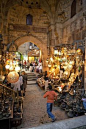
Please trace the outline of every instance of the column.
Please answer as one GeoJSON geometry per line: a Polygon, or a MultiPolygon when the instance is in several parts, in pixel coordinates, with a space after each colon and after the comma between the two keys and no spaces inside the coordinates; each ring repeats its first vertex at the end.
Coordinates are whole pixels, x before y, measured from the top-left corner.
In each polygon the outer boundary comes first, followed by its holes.
{"type": "Polygon", "coordinates": [[[43,68],[43,72],[46,71],[48,71],[48,68],[46,60],[47,60],[47,57],[43,56],[42,61],[43,68]]]}
{"type": "Polygon", "coordinates": [[[8,42],[8,25],[7,20],[7,16],[3,16],[3,29],[2,33],[3,37],[3,43],[7,44],[8,42]]]}

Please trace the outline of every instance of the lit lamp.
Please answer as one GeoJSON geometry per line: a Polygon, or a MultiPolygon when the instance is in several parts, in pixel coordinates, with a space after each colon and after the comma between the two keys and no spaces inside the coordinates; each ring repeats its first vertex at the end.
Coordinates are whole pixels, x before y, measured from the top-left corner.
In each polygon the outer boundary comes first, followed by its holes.
{"type": "Polygon", "coordinates": [[[50,60],[53,62],[53,58],[51,56],[50,60]]]}
{"type": "Polygon", "coordinates": [[[51,64],[48,64],[48,67],[51,68],[51,64]]]}
{"type": "Polygon", "coordinates": [[[71,70],[73,66],[69,64],[68,67],[70,70],[71,70]]]}
{"type": "Polygon", "coordinates": [[[58,87],[60,93],[62,90],[62,88],[60,87],[58,87]]]}
{"type": "Polygon", "coordinates": [[[58,50],[56,48],[54,51],[54,56],[57,56],[58,54],[58,50]]]}
{"type": "Polygon", "coordinates": [[[10,71],[13,70],[13,66],[10,66],[9,69],[10,71]]]}
{"type": "Polygon", "coordinates": [[[54,68],[57,68],[57,64],[54,64],[54,68]]]}
{"type": "Polygon", "coordinates": [[[15,71],[20,71],[20,67],[18,66],[16,66],[15,69],[15,71]]]}
{"type": "Polygon", "coordinates": [[[5,68],[8,69],[9,69],[10,65],[6,65],[5,68]]]}
{"type": "Polygon", "coordinates": [[[74,65],[74,61],[70,61],[69,63],[70,65],[74,65]]]}
{"type": "Polygon", "coordinates": [[[70,73],[67,71],[65,71],[64,74],[67,75],[70,73]]]}

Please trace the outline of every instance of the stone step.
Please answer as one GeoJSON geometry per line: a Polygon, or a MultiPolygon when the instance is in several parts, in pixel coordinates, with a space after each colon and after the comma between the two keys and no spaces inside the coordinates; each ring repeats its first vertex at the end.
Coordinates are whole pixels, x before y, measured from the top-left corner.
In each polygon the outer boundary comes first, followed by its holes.
{"type": "Polygon", "coordinates": [[[27,85],[31,85],[36,84],[36,81],[27,81],[27,85]]]}
{"type": "Polygon", "coordinates": [[[35,85],[37,83],[28,83],[27,86],[30,85],[35,85]]]}
{"type": "Polygon", "coordinates": [[[35,76],[26,76],[29,77],[37,77],[35,76]]]}
{"type": "Polygon", "coordinates": [[[38,80],[35,78],[27,78],[27,81],[34,80],[38,80]]]}
{"type": "Polygon", "coordinates": [[[35,79],[37,78],[33,78],[31,79],[27,79],[27,81],[37,80],[35,79]]]}
{"type": "Polygon", "coordinates": [[[34,73],[30,74],[32,73],[27,73],[27,75],[36,75],[34,73]]]}
{"type": "Polygon", "coordinates": [[[27,76],[27,78],[36,78],[36,76],[27,76]]]}

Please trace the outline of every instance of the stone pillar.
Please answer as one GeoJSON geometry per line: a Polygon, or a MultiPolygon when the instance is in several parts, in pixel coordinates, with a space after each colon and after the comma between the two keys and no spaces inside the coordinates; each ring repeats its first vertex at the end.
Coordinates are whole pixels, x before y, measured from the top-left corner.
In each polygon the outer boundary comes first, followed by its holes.
{"type": "Polygon", "coordinates": [[[44,71],[48,71],[47,61],[46,63],[47,57],[45,56],[43,56],[42,59],[43,71],[44,73],[44,71]]]}
{"type": "Polygon", "coordinates": [[[55,46],[57,46],[57,45],[62,43],[62,38],[63,40],[62,33],[63,33],[62,28],[62,24],[60,23],[56,23],[55,28],[55,46]]]}
{"type": "Polygon", "coordinates": [[[47,44],[48,56],[50,55],[50,31],[48,29],[47,38],[47,44]]]}
{"type": "Polygon", "coordinates": [[[52,50],[55,45],[55,37],[54,28],[54,24],[53,24],[49,26],[47,36],[47,46],[48,52],[48,56],[51,56],[53,54],[52,51],[52,50]]]}
{"type": "Polygon", "coordinates": [[[51,32],[52,30],[51,39],[51,45],[52,47],[55,46],[55,25],[51,25],[51,32]]]}
{"type": "Polygon", "coordinates": [[[7,44],[8,42],[8,25],[7,20],[7,16],[5,16],[7,15],[3,16],[3,29],[2,33],[3,37],[3,43],[7,44]]]}
{"type": "Polygon", "coordinates": [[[84,73],[84,84],[85,94],[86,92],[86,36],[85,39],[85,60],[84,73]]]}

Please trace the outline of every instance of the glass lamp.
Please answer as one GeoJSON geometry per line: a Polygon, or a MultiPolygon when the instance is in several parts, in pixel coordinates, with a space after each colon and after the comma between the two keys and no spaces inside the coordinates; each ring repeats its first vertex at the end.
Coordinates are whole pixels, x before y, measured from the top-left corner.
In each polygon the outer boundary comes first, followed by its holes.
{"type": "Polygon", "coordinates": [[[10,65],[6,65],[5,68],[8,69],[9,69],[10,65]]]}
{"type": "Polygon", "coordinates": [[[55,49],[54,52],[54,56],[57,56],[58,54],[58,50],[55,49]]]}
{"type": "Polygon", "coordinates": [[[16,66],[15,69],[16,73],[18,71],[20,71],[20,67],[18,66],[16,66]]]}

